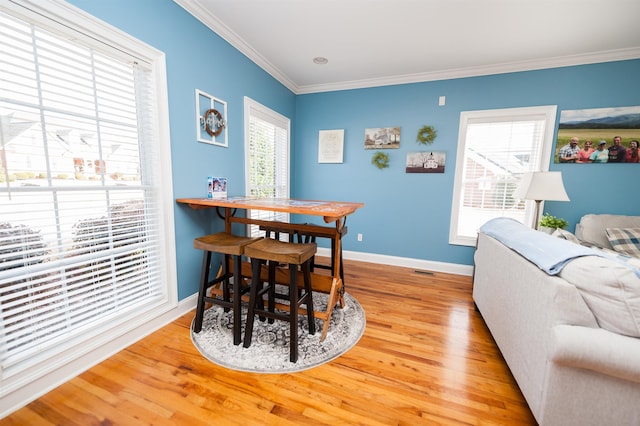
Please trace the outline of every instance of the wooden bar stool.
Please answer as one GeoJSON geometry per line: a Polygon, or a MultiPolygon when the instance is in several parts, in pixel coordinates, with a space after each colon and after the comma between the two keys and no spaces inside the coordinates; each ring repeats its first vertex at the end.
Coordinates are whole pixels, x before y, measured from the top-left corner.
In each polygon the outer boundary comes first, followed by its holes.
{"type": "MultiPolygon", "coordinates": [[[[334,236],[328,232],[322,233],[314,232],[306,230],[284,230],[277,221],[272,226],[260,225],[259,229],[265,232],[265,238],[272,238],[272,233],[274,239],[279,240],[281,233],[288,235],[289,242],[306,243],[316,243],[316,238],[318,237],[331,239],[330,265],[319,264],[315,262],[315,254],[312,259],[310,269],[312,273],[315,268],[325,269],[330,270],[335,277],[335,266],[334,257],[336,242],[334,236]]],[[[344,276],[342,246],[340,246],[340,268],[339,275],[344,284],[344,276]]],[[[342,238],[347,234],[348,228],[345,226],[341,231],[342,238]]],[[[305,222],[302,226],[310,225],[305,222]]]]}
{"type": "Polygon", "coordinates": [[[197,333],[201,332],[205,305],[206,302],[224,307],[226,311],[233,309],[233,333],[234,345],[238,345],[241,340],[241,296],[248,288],[242,288],[241,263],[241,258],[247,245],[260,239],[259,238],[243,237],[222,232],[201,237],[194,239],[194,248],[204,251],[199,291],[193,331],[197,333]],[[210,281],[209,277],[211,266],[211,257],[214,252],[223,254],[222,273],[216,278],[210,281]],[[223,296],[221,300],[213,295],[207,297],[207,290],[217,284],[221,284],[223,296]],[[231,276],[233,277],[232,298],[229,291],[231,276]],[[228,271],[231,258],[233,262],[233,272],[228,271]]]}
{"type": "Polygon", "coordinates": [[[262,239],[245,247],[245,255],[251,258],[252,270],[252,278],[248,311],[243,345],[246,349],[251,345],[254,317],[257,313],[262,317],[290,322],[290,361],[296,363],[298,358],[298,311],[300,304],[305,304],[310,334],[315,334],[315,324],[313,304],[313,296],[311,284],[310,261],[316,252],[318,246],[314,243],[300,244],[283,242],[271,239],[262,239]],[[289,287],[288,291],[289,313],[275,312],[275,297],[276,273],[275,269],[277,264],[289,264],[289,287]],[[261,267],[264,262],[268,262],[268,279],[267,286],[263,287],[260,275],[261,267]],[[300,266],[304,283],[304,291],[299,295],[298,288],[298,270],[300,266]],[[266,292],[268,296],[268,307],[266,311],[263,304],[259,303],[266,292]]]}
{"type": "MultiPolygon", "coordinates": [[[[303,241],[303,238],[299,231],[288,229],[283,229],[282,222],[274,221],[272,225],[260,225],[259,230],[265,232],[264,238],[270,238],[281,241],[285,241],[281,238],[281,234],[287,238],[290,243],[303,243],[316,242],[314,241],[303,241]]],[[[310,270],[313,273],[314,262],[315,255],[311,257],[310,270]]],[[[276,294],[277,297],[288,300],[288,294],[276,294]]],[[[284,225],[291,225],[287,221],[284,225]]],[[[272,323],[273,319],[269,321],[272,323]]]]}
{"type": "MultiPolygon", "coordinates": [[[[333,235],[328,235],[325,233],[321,234],[307,231],[299,233],[299,238],[302,237],[302,243],[316,242],[317,237],[330,239],[331,244],[330,265],[319,264],[315,262],[315,255],[312,260],[311,265],[311,272],[313,272],[315,268],[325,269],[330,270],[333,276],[336,276],[335,265],[335,257],[334,259],[335,251],[336,241],[333,235]]],[[[344,286],[344,275],[343,258],[342,245],[341,243],[339,252],[340,262],[340,267],[339,274],[344,286]]],[[[340,232],[342,238],[348,233],[348,229],[345,225],[340,232]]]]}
{"type": "MultiPolygon", "coordinates": [[[[278,224],[281,222],[274,222],[274,224],[270,226],[266,225],[260,225],[259,230],[265,232],[265,238],[272,238],[276,240],[281,240],[280,237],[281,233],[286,234],[289,242],[291,243],[295,242],[299,243],[303,243],[303,239],[300,231],[292,230],[285,230],[278,224]]],[[[290,225],[287,222],[286,225],[290,225]]]]}

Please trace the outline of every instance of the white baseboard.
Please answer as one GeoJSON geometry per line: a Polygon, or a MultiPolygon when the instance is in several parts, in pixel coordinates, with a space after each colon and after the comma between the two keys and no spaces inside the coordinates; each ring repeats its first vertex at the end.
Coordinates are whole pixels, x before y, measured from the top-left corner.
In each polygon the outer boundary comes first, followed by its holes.
{"type": "Polygon", "coordinates": [[[118,336],[106,344],[99,346],[70,362],[66,363],[44,376],[31,382],[0,398],[0,420],[8,415],[99,363],[173,321],[192,310],[196,308],[197,298],[197,293],[182,300],[174,307],[128,332],[118,336]]]}
{"type": "MultiPolygon", "coordinates": [[[[424,260],[409,258],[351,251],[343,251],[343,258],[345,259],[396,266],[406,267],[421,270],[446,273],[469,276],[473,276],[473,266],[424,260]]],[[[330,249],[326,248],[318,248],[317,254],[320,256],[330,257],[330,249]]]]}

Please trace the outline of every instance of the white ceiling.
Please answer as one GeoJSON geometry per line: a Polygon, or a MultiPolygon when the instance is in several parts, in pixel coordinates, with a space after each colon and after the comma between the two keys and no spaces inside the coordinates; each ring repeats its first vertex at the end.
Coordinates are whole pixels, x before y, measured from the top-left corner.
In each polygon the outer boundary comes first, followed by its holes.
{"type": "Polygon", "coordinates": [[[435,80],[625,59],[640,58],[640,0],[173,0],[297,94],[435,80]],[[320,55],[330,61],[325,65],[315,65],[312,60],[320,55]]]}

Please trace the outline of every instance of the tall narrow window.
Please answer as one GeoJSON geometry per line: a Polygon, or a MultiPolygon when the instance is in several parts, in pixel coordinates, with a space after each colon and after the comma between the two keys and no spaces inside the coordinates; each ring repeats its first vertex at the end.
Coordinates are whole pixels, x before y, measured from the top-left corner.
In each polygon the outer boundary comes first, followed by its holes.
{"type": "MultiPolygon", "coordinates": [[[[249,98],[245,98],[245,156],[246,194],[253,196],[271,198],[286,198],[290,197],[289,174],[289,142],[290,120],[249,98]]],[[[275,220],[288,222],[289,217],[288,213],[252,210],[248,213],[253,219],[275,220]]],[[[253,224],[250,228],[250,236],[260,236],[259,228],[253,224]]]]}
{"type": "Polygon", "coordinates": [[[123,53],[122,41],[142,46],[118,33],[117,50],[106,44],[107,29],[100,37],[86,33],[95,23],[69,21],[79,18],[64,5],[46,15],[32,2],[24,6],[13,3],[0,9],[0,206],[0,397],[57,368],[61,353],[67,362],[129,330],[144,321],[143,316],[155,315],[175,303],[175,273],[170,273],[174,260],[167,251],[168,232],[167,228],[162,169],[160,165],[167,152],[168,140],[158,132],[157,113],[167,110],[160,105],[156,89],[163,81],[150,57],[160,54],[153,49],[135,57],[123,53]]]}
{"type": "Polygon", "coordinates": [[[489,219],[502,216],[511,217],[524,222],[531,222],[532,212],[529,205],[513,198],[513,194],[525,172],[548,170],[556,112],[556,106],[538,107],[466,112],[461,113],[457,159],[450,232],[450,244],[475,245],[478,228],[489,219]]]}

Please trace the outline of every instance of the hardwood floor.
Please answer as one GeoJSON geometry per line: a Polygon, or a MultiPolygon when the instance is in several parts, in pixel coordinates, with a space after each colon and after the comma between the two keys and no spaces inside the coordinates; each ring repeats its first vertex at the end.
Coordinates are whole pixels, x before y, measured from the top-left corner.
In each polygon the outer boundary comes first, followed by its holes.
{"type": "Polygon", "coordinates": [[[479,314],[474,309],[471,297],[471,278],[440,273],[424,274],[411,269],[346,260],[345,265],[345,288],[362,304],[367,316],[367,328],[360,342],[346,354],[325,365],[295,374],[260,375],[227,370],[204,359],[190,342],[189,329],[194,312],[189,313],[26,406],[0,421],[4,425],[262,425],[266,424],[289,425],[462,425],[536,425],[535,421],[479,314]]]}

